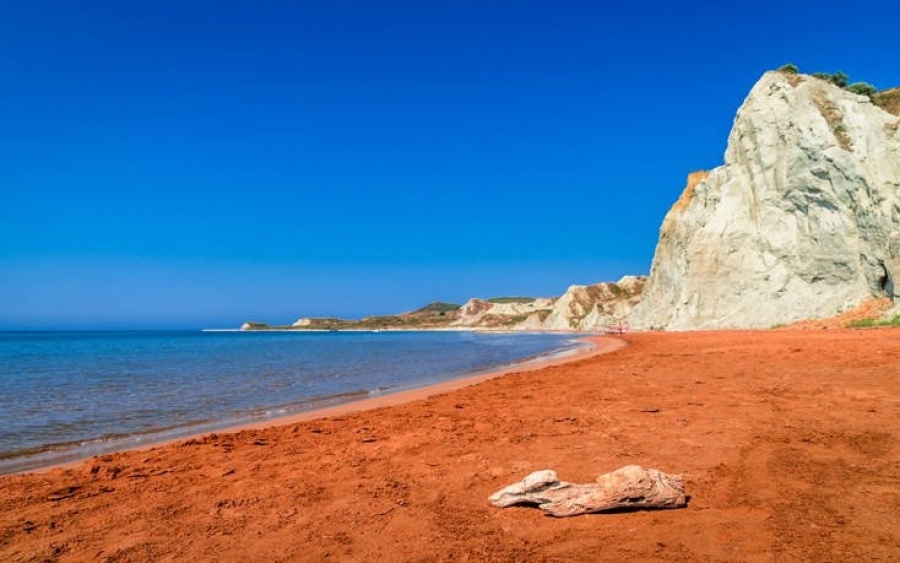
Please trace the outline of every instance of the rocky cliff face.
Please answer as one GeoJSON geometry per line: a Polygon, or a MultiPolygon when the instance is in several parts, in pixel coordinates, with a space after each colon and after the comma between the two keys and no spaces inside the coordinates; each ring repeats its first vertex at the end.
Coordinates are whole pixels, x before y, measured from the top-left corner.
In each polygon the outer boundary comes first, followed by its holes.
{"type": "Polygon", "coordinates": [[[738,112],[728,142],[724,165],[707,173],[692,173],[685,191],[664,219],[650,277],[641,301],[630,317],[633,326],[643,328],[660,327],[672,330],[753,327],[765,327],[797,320],[832,316],[875,296],[897,297],[900,266],[900,118],[872,104],[869,100],[810,76],[769,72],[756,84],[738,112]]]}
{"type": "Polygon", "coordinates": [[[471,299],[461,307],[459,317],[453,322],[453,326],[471,328],[499,328],[511,330],[596,331],[623,322],[640,300],[642,290],[647,278],[643,276],[625,276],[617,282],[607,282],[590,285],[573,285],[559,298],[540,298],[524,302],[496,303],[480,299],[471,299]]]}
{"type": "Polygon", "coordinates": [[[643,276],[625,276],[617,282],[608,282],[585,286],[577,285],[569,287],[565,294],[555,301],[553,308],[541,325],[544,330],[564,330],[586,331],[605,330],[608,326],[623,323],[636,305],[640,302],[643,288],[647,278],[643,276]]]}
{"type": "MultiPolygon", "coordinates": [[[[555,298],[522,299],[509,302],[496,302],[473,297],[460,308],[458,319],[453,322],[453,326],[472,328],[479,327],[501,327],[518,328],[521,323],[533,315],[541,321],[553,306],[555,298]]],[[[529,329],[533,330],[540,330],[542,326],[538,325],[529,329]]]]}

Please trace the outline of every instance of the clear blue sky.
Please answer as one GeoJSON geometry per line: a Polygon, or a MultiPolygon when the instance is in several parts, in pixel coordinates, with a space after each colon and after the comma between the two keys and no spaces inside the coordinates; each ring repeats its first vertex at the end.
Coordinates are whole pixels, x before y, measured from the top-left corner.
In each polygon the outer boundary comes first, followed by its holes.
{"type": "Polygon", "coordinates": [[[882,88],[900,84],[896,37],[900,2],[668,2],[390,1],[250,2],[15,0],[0,4],[0,328],[235,326],[248,319],[288,323],[301,316],[382,314],[410,310],[433,300],[460,301],[472,296],[559,295],[568,286],[648,273],[661,219],[682,190],[687,172],[719,166],[735,111],[760,74],[790,61],[806,71],[841,71],[882,88]]]}

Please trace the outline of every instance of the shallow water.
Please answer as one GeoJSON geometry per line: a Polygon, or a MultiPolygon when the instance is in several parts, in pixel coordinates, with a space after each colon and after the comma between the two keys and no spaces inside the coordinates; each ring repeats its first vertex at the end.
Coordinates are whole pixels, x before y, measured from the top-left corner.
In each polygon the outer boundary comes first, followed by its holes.
{"type": "Polygon", "coordinates": [[[191,331],[105,332],[0,332],[0,474],[27,469],[242,423],[280,416],[495,369],[526,358],[557,352],[577,345],[568,334],[487,334],[463,332],[206,332],[191,331]]]}

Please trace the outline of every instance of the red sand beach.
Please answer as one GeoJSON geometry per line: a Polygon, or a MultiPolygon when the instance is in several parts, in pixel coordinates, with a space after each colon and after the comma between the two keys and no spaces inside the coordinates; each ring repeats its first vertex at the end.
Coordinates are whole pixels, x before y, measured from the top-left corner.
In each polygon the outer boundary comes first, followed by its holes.
{"type": "Polygon", "coordinates": [[[0,478],[0,561],[264,560],[269,561],[454,561],[743,560],[900,560],[900,329],[854,330],[838,329],[635,334],[597,339],[600,354],[487,379],[380,398],[378,402],[277,421],[274,426],[219,433],[150,448],[114,454],[43,472],[0,478]],[[531,508],[492,508],[486,496],[538,469],[553,468],[564,481],[584,482],[629,463],[683,474],[690,504],[682,510],[598,514],[557,520],[531,508]]]}

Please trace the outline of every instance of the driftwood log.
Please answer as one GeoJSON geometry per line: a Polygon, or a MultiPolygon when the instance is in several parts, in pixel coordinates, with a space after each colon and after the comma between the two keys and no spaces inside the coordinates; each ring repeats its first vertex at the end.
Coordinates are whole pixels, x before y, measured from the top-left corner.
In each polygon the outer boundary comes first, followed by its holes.
{"type": "Polygon", "coordinates": [[[565,517],[612,510],[633,509],[668,509],[684,507],[687,503],[681,476],[667,474],[655,469],[648,469],[635,465],[629,465],[598,477],[595,483],[575,484],[559,481],[555,472],[549,469],[532,473],[519,482],[506,487],[490,496],[489,501],[495,506],[503,508],[520,504],[532,504],[554,517],[565,517]]]}

